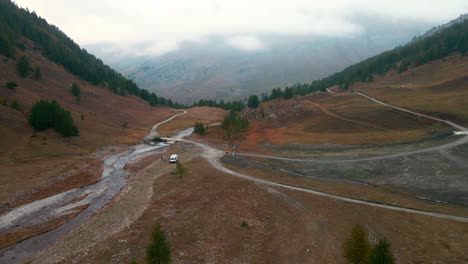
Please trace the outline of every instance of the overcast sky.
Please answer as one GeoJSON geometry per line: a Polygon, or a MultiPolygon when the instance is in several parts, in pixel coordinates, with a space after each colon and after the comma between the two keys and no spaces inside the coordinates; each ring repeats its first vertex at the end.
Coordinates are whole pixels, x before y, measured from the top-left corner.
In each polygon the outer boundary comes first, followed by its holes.
{"type": "Polygon", "coordinates": [[[339,0],[316,1],[312,0],[169,0],[164,1],[156,0],[80,0],[76,1],[60,0],[15,0],[19,6],[28,8],[58,27],[81,45],[101,43],[111,43],[129,52],[140,54],[160,54],[177,49],[181,41],[203,41],[210,36],[222,36],[227,44],[240,49],[253,50],[265,48],[267,43],[262,42],[261,35],[305,36],[303,35],[352,36],[361,33],[366,29],[353,19],[362,14],[399,21],[405,20],[429,23],[436,25],[446,22],[468,12],[468,0],[357,0],[353,1],[339,0]],[[131,48],[140,43],[148,43],[142,48],[131,48]]]}

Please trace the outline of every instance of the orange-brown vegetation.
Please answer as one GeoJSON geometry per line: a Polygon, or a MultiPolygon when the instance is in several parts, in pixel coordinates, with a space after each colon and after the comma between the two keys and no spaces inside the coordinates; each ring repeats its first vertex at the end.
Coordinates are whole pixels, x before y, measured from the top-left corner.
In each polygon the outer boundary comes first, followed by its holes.
{"type": "MultiPolygon", "coordinates": [[[[76,166],[89,159],[86,155],[107,145],[114,144],[125,144],[138,142],[148,132],[152,125],[169,117],[178,111],[163,107],[151,107],[145,102],[134,96],[119,96],[110,92],[106,88],[94,86],[73,76],[62,67],[51,62],[43,57],[37,52],[31,50],[23,51],[18,50],[17,58],[23,55],[27,56],[33,67],[40,67],[43,79],[37,80],[31,76],[27,78],[20,78],[16,72],[16,61],[0,55],[0,96],[6,99],[8,105],[15,99],[21,106],[21,111],[16,110],[0,104],[0,202],[4,208],[5,203],[17,194],[23,197],[44,188],[43,184],[48,183],[76,166]],[[80,131],[80,137],[63,138],[53,130],[36,132],[28,125],[27,116],[32,105],[40,99],[55,100],[66,109],[70,111],[76,125],[80,131]],[[79,103],[70,91],[71,83],[77,83],[81,88],[81,97],[79,103]],[[19,85],[13,91],[3,86],[7,81],[15,81],[19,85]]],[[[77,174],[81,180],[71,180],[75,177],[69,177],[67,184],[70,188],[91,183],[95,177],[95,171],[86,176],[77,174]]]]}
{"type": "MultiPolygon", "coordinates": [[[[384,237],[389,239],[400,263],[459,262],[466,258],[465,250],[468,231],[466,224],[350,204],[308,194],[262,186],[219,172],[202,159],[195,159],[184,164],[191,171],[182,178],[169,174],[159,178],[154,184],[154,194],[150,205],[139,219],[122,231],[105,239],[90,250],[64,259],[61,263],[71,263],[75,261],[86,263],[114,262],[119,263],[127,263],[134,259],[139,263],[145,261],[145,251],[150,242],[150,233],[156,223],[161,224],[167,235],[171,245],[173,262],[180,263],[286,263],[292,262],[305,263],[345,263],[341,250],[341,245],[355,224],[361,224],[370,232],[372,241],[384,237]]],[[[249,174],[256,173],[253,169],[249,174]]]]}
{"type": "Polygon", "coordinates": [[[217,123],[221,122],[224,117],[227,113],[227,111],[219,108],[207,107],[195,107],[187,110],[187,114],[179,116],[171,122],[166,123],[162,125],[158,128],[160,135],[165,136],[169,136],[174,133],[178,131],[186,129],[194,126],[196,122],[201,122],[206,125],[217,123]]]}
{"type": "Polygon", "coordinates": [[[393,104],[444,118],[467,125],[468,123],[468,106],[466,103],[468,100],[468,57],[464,56],[451,56],[441,60],[435,61],[407,71],[401,74],[391,72],[382,77],[377,77],[373,83],[358,84],[350,89],[359,90],[382,100],[393,104]]]}

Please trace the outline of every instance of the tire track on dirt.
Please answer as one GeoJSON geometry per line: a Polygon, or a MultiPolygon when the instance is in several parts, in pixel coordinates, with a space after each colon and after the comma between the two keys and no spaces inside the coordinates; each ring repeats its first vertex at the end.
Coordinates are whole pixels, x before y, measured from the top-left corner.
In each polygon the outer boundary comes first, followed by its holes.
{"type": "Polygon", "coordinates": [[[186,142],[194,144],[202,148],[203,150],[202,156],[207,159],[212,166],[219,170],[237,177],[257,183],[269,186],[282,188],[297,191],[311,194],[332,199],[349,203],[364,205],[379,208],[401,212],[427,216],[450,220],[459,222],[468,223],[468,218],[459,216],[451,215],[428,211],[389,205],[368,201],[351,198],[347,197],[313,190],[266,180],[233,171],[223,166],[219,159],[226,153],[215,149],[207,145],[198,142],[182,139],[176,141],[186,142]]]}

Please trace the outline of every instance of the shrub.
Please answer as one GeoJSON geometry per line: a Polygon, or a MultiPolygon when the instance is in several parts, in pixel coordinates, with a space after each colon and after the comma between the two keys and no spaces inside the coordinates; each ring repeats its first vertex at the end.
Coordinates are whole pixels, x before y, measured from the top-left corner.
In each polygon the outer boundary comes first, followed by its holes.
{"type": "Polygon", "coordinates": [[[390,248],[390,244],[391,243],[384,239],[378,242],[378,243],[372,250],[369,257],[369,264],[394,264],[395,262],[395,258],[392,253],[390,248]]]}
{"type": "Polygon", "coordinates": [[[0,97],[0,104],[6,106],[7,106],[7,103],[5,98],[1,96],[0,97]]]}
{"type": "Polygon", "coordinates": [[[248,223],[244,220],[242,221],[240,226],[244,228],[247,228],[248,227],[248,223]]]}
{"type": "Polygon", "coordinates": [[[169,243],[166,239],[165,233],[161,229],[161,227],[158,223],[155,227],[151,235],[151,243],[146,252],[147,258],[147,263],[153,264],[165,264],[170,263],[170,259],[171,251],[169,243]]]}
{"type": "Polygon", "coordinates": [[[20,76],[24,78],[25,77],[27,77],[31,69],[30,68],[30,64],[28,58],[24,56],[22,56],[19,60],[17,64],[17,71],[20,76]]]}
{"type": "Polygon", "coordinates": [[[181,176],[185,175],[186,171],[185,167],[177,160],[176,163],[176,173],[180,176],[181,176]]]}
{"type": "Polygon", "coordinates": [[[81,90],[79,86],[75,83],[73,83],[71,89],[71,94],[76,97],[76,101],[79,102],[80,100],[81,90]]]}
{"type": "Polygon", "coordinates": [[[200,122],[196,122],[195,126],[194,127],[194,133],[200,135],[205,135],[206,133],[206,129],[204,124],[200,122]]]}
{"type": "Polygon", "coordinates": [[[360,264],[367,263],[368,258],[370,249],[370,246],[367,233],[361,225],[356,225],[353,229],[349,238],[343,243],[344,256],[349,263],[356,264],[360,264]]]}
{"type": "Polygon", "coordinates": [[[11,103],[10,107],[16,110],[21,110],[20,104],[15,100],[11,103]]]}
{"type": "Polygon", "coordinates": [[[10,81],[6,83],[5,86],[9,89],[13,90],[16,89],[17,85],[18,84],[14,81],[10,81]]]}
{"type": "Polygon", "coordinates": [[[70,112],[61,107],[55,100],[51,102],[45,100],[41,100],[32,107],[31,112],[29,116],[29,122],[32,127],[37,131],[44,130],[49,128],[53,128],[64,137],[75,136],[79,136],[79,130],[75,126],[70,112]]]}
{"type": "Polygon", "coordinates": [[[39,67],[36,67],[34,73],[34,77],[37,81],[38,80],[42,79],[42,74],[39,67]]]}

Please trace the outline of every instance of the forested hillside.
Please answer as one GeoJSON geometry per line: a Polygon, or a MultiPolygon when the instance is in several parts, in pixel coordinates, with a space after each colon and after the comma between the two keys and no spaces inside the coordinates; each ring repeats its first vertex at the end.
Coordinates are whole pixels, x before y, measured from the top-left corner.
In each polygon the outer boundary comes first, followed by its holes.
{"type": "Polygon", "coordinates": [[[111,68],[93,55],[83,49],[58,28],[32,12],[18,7],[9,0],[0,0],[0,52],[8,57],[15,58],[15,47],[23,50],[30,49],[34,49],[50,60],[60,65],[73,74],[82,79],[88,81],[94,85],[105,87],[113,92],[122,96],[128,94],[137,96],[146,101],[153,106],[160,105],[178,108],[183,108],[184,106],[175,102],[170,99],[165,99],[138,87],[133,81],[126,78],[111,68]],[[34,42],[34,47],[29,47],[23,40],[24,37],[34,42]]]}
{"type": "Polygon", "coordinates": [[[422,65],[431,61],[437,60],[449,55],[457,53],[461,54],[465,56],[468,50],[468,18],[425,38],[419,39],[408,44],[383,53],[351,66],[326,78],[307,84],[296,84],[290,87],[273,89],[270,95],[263,94],[263,100],[268,100],[280,98],[288,99],[295,95],[303,95],[317,91],[325,91],[326,87],[338,86],[343,89],[347,89],[352,85],[358,82],[369,82],[373,80],[375,75],[383,75],[392,70],[396,70],[400,73],[405,72],[408,68],[422,65]]]}

